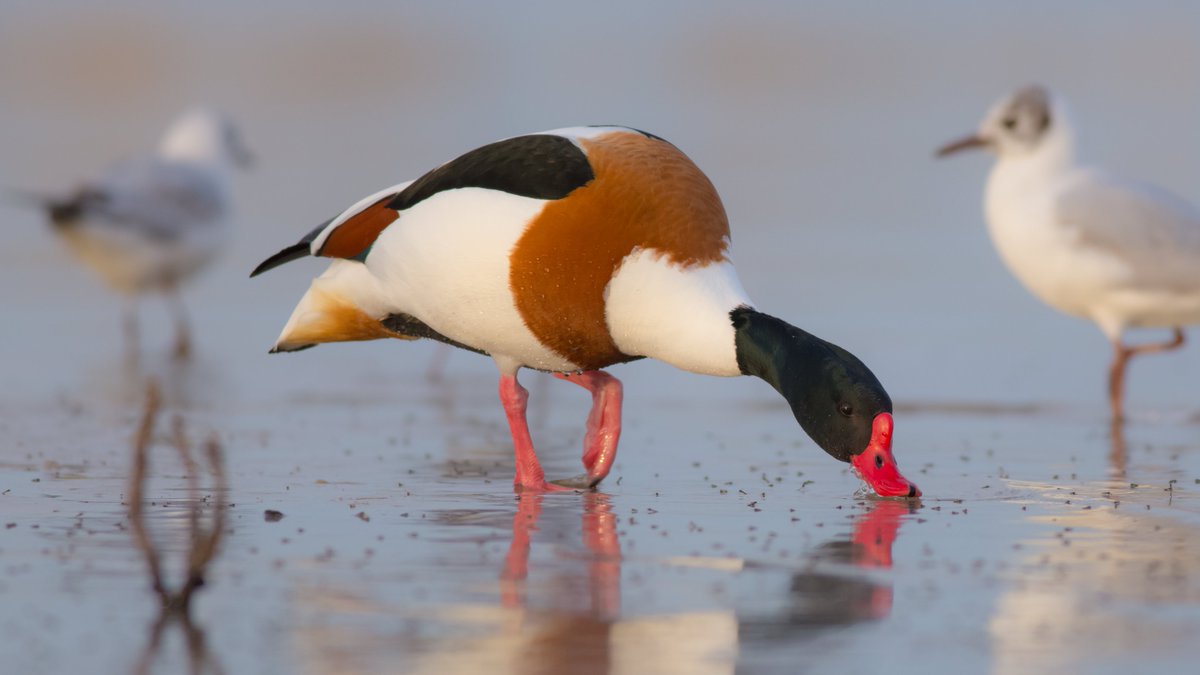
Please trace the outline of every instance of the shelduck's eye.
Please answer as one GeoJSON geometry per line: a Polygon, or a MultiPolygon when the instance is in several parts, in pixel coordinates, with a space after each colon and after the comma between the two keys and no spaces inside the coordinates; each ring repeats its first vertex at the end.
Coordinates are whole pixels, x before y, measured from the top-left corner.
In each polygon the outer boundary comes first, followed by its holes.
{"type": "Polygon", "coordinates": [[[839,412],[844,416],[849,417],[853,415],[853,408],[850,404],[846,403],[841,403],[838,407],[839,412]]]}
{"type": "Polygon", "coordinates": [[[1015,129],[1017,125],[1017,120],[1014,116],[1010,116],[1002,119],[1002,124],[1006,129],[1011,130],[1015,129]]]}

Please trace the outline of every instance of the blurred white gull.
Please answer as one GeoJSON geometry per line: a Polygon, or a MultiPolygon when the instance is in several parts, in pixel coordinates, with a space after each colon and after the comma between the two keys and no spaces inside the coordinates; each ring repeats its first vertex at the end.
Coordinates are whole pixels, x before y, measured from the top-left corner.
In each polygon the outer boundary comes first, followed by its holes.
{"type": "Polygon", "coordinates": [[[190,337],[178,287],[211,262],[228,239],[232,200],[232,174],[236,167],[249,165],[251,157],[234,126],[223,116],[208,109],[194,109],[184,113],[169,126],[154,155],[120,162],[96,180],[88,181],[70,193],[48,196],[23,195],[43,207],[70,250],[110,286],[127,297],[125,328],[129,352],[136,355],[138,295],[158,291],[168,297],[173,307],[176,334],[174,356],[185,357],[190,353],[190,337]]]}
{"type": "Polygon", "coordinates": [[[1092,320],[1112,343],[1114,354],[1109,373],[1109,399],[1114,420],[1123,419],[1123,384],[1127,362],[1133,355],[1175,349],[1184,344],[1183,326],[1200,322],[1200,211],[1184,200],[1156,186],[1119,177],[1100,170],[1079,166],[1074,157],[1074,134],[1063,100],[1043,87],[1031,86],[1018,90],[993,106],[975,134],[940,148],[939,157],[978,146],[993,151],[997,157],[985,190],[985,212],[989,233],[1006,266],[1035,296],[1062,312],[1092,320]],[[1172,339],[1159,343],[1128,346],[1122,342],[1122,332],[1129,327],[1172,329],[1172,339]]]}

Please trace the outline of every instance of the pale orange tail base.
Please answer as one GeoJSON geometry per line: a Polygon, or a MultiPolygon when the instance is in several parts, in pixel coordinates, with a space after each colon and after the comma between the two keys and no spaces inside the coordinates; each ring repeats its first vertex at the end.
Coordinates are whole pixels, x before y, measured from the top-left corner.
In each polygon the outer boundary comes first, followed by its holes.
{"type": "Polygon", "coordinates": [[[294,351],[322,343],[372,340],[390,338],[413,340],[417,338],[389,330],[376,318],[372,318],[356,306],[337,295],[313,286],[306,295],[272,352],[294,351]]]}

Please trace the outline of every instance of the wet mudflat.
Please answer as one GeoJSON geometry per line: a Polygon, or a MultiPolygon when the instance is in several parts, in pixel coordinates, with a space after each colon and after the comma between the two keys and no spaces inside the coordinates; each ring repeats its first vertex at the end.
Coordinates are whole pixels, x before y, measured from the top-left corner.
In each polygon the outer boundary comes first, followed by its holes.
{"type": "MultiPolygon", "coordinates": [[[[721,388],[678,389],[679,377],[657,367],[627,368],[629,426],[613,473],[597,492],[515,496],[506,430],[494,402],[491,375],[472,361],[453,363],[441,382],[424,384],[423,362],[383,375],[366,371],[308,395],[277,390],[238,400],[189,400],[189,371],[151,362],[140,369],[168,379],[167,409],[183,413],[194,432],[216,429],[228,455],[230,488],[224,495],[202,491],[214,507],[227,508],[228,536],[192,612],[206,662],[236,673],[520,672],[569,669],[573,672],[868,672],[878,670],[1117,671],[1139,663],[1185,664],[1200,618],[1200,449],[1194,422],[1135,421],[1115,444],[1104,426],[1083,412],[913,406],[899,411],[898,458],[927,495],[917,503],[862,497],[856,481],[797,432],[782,405],[752,389],[714,398],[721,388]]],[[[123,498],[138,397],[131,382],[130,405],[85,403],[68,397],[23,405],[3,426],[5,446],[19,449],[2,466],[3,658],[20,672],[127,672],[144,657],[157,602],[130,534],[123,498]]],[[[538,403],[531,414],[550,475],[575,472],[584,398],[544,375],[527,378],[538,403]]],[[[182,571],[188,509],[183,471],[162,437],[152,460],[147,523],[165,552],[168,577],[182,571]]],[[[150,672],[181,672],[190,661],[186,632],[166,630],[150,672]]]]}

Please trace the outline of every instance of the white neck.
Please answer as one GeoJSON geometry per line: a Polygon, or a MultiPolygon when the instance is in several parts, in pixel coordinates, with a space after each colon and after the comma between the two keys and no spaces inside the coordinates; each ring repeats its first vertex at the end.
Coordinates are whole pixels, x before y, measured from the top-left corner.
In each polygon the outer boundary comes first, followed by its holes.
{"type": "Polygon", "coordinates": [[[737,363],[735,335],[730,312],[738,306],[752,306],[731,263],[727,261],[684,267],[670,263],[667,257],[654,250],[642,249],[631,254],[622,262],[607,288],[606,316],[610,333],[617,347],[626,354],[651,357],[687,371],[710,375],[733,376],[742,374],[737,363]]]}
{"type": "Polygon", "coordinates": [[[993,227],[1002,215],[1001,211],[1009,211],[1013,205],[1031,205],[1036,201],[1029,198],[1036,194],[1047,194],[1045,187],[1052,184],[1076,167],[1074,133],[1064,114],[1059,117],[1057,127],[1037,144],[1033,151],[1023,151],[1018,148],[1002,149],[988,178],[985,197],[985,207],[989,221],[993,227]]]}
{"type": "Polygon", "coordinates": [[[997,158],[996,167],[1032,173],[1057,173],[1073,167],[1075,161],[1074,142],[1073,135],[1067,130],[1063,130],[1044,138],[1033,152],[1023,153],[1004,154],[997,158]]]}

